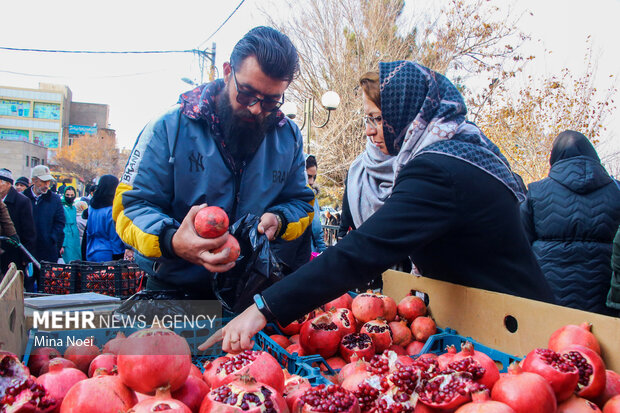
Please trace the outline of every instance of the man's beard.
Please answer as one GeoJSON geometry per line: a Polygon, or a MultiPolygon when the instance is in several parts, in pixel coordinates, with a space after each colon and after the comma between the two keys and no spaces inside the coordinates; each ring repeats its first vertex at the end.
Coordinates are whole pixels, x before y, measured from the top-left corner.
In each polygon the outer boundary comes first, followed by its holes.
{"type": "Polygon", "coordinates": [[[270,113],[266,116],[254,115],[245,107],[242,109],[234,111],[231,105],[228,90],[228,86],[226,86],[217,97],[216,112],[220,122],[220,126],[223,137],[226,150],[232,155],[235,160],[244,160],[250,155],[256,152],[266,133],[274,127],[276,122],[276,117],[275,112],[270,113]]]}

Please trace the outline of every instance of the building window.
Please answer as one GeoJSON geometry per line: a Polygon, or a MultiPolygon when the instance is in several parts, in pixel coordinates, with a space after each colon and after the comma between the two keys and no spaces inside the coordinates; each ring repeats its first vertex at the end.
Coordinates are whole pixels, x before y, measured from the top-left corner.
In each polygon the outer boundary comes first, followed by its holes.
{"type": "Polygon", "coordinates": [[[30,102],[9,100],[0,100],[0,115],[5,116],[30,117],[30,102]]]}
{"type": "Polygon", "coordinates": [[[0,140],[24,141],[29,141],[29,130],[9,129],[0,129],[0,140]]]}
{"type": "Polygon", "coordinates": [[[35,166],[39,165],[39,159],[36,157],[32,157],[31,160],[31,167],[37,167],[35,166]]]}
{"type": "Polygon", "coordinates": [[[52,119],[56,120],[60,119],[60,104],[42,103],[34,103],[34,118],[48,119],[52,119]]]}
{"type": "Polygon", "coordinates": [[[59,148],[59,135],[57,132],[53,132],[33,131],[33,142],[44,146],[48,148],[59,148]]]}
{"type": "Polygon", "coordinates": [[[26,157],[26,167],[29,167],[29,159],[30,161],[28,154],[26,157]]]}

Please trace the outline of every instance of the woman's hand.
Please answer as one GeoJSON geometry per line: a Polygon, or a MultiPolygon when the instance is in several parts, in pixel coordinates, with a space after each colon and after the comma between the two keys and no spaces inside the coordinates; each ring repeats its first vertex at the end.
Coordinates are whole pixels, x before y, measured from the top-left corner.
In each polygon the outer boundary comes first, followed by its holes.
{"type": "Polygon", "coordinates": [[[224,327],[215,333],[201,345],[198,349],[202,351],[221,341],[223,352],[238,353],[244,350],[251,350],[253,346],[252,337],[266,326],[267,321],[263,314],[258,309],[254,303],[242,313],[236,317],[224,327]]]}

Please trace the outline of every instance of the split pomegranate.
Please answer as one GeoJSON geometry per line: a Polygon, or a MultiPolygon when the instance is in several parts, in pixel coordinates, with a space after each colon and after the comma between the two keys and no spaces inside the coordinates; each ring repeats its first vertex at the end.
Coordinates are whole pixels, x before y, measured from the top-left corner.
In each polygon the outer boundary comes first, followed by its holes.
{"type": "Polygon", "coordinates": [[[362,359],[358,359],[357,356],[352,356],[355,360],[350,362],[342,367],[338,375],[338,381],[341,383],[348,377],[356,373],[362,372],[366,372],[369,365],[370,364],[362,359]]]}
{"type": "Polygon", "coordinates": [[[294,335],[299,334],[302,324],[306,321],[310,319],[314,318],[314,311],[310,313],[297,320],[284,327],[278,323],[278,327],[279,327],[283,334],[290,336],[294,335]]]}
{"type": "Polygon", "coordinates": [[[397,312],[400,318],[405,320],[410,323],[416,318],[420,316],[425,316],[427,311],[426,305],[422,299],[418,297],[409,295],[403,298],[399,303],[397,307],[397,312]]]}
{"type": "Polygon", "coordinates": [[[54,398],[58,403],[55,411],[59,411],[63,399],[71,387],[78,382],[88,378],[82,371],[75,368],[65,368],[62,362],[58,362],[57,360],[52,360],[49,364],[49,372],[41,375],[34,381],[44,387],[49,397],[54,398]]]}
{"type": "Polygon", "coordinates": [[[357,331],[357,323],[355,318],[351,310],[344,308],[339,309],[331,310],[332,315],[332,319],[337,326],[338,326],[339,330],[343,336],[347,334],[353,333],[357,331]]]}
{"type": "Polygon", "coordinates": [[[372,338],[367,333],[352,333],[346,335],[343,337],[339,346],[340,353],[344,360],[350,363],[352,360],[353,355],[355,355],[360,359],[367,360],[368,362],[375,353],[375,347],[372,338]]]}
{"type": "Polygon", "coordinates": [[[441,370],[445,370],[448,364],[452,362],[457,353],[456,347],[453,345],[448,345],[450,346],[446,346],[446,352],[442,354],[437,357],[437,361],[441,370]]]}
{"type": "Polygon", "coordinates": [[[455,413],[515,413],[514,409],[503,403],[491,400],[488,389],[472,393],[472,402],[463,405],[457,409],[455,413]]]}
{"type": "Polygon", "coordinates": [[[556,399],[553,390],[544,378],[537,374],[523,371],[519,364],[515,362],[509,366],[507,374],[503,374],[493,387],[491,394],[493,400],[502,402],[508,405],[514,409],[516,413],[555,413],[557,409],[556,399]]]}
{"type": "Polygon", "coordinates": [[[455,355],[452,362],[448,364],[447,369],[456,371],[469,372],[475,381],[483,385],[488,389],[492,389],[494,384],[499,378],[499,370],[494,362],[490,357],[483,353],[475,350],[472,342],[464,342],[461,347],[461,351],[455,355]]]}
{"type": "Polygon", "coordinates": [[[170,389],[166,387],[164,388],[157,388],[155,397],[150,397],[134,405],[127,413],[148,413],[162,411],[173,413],[192,413],[192,411],[182,402],[173,398],[170,393],[170,389]]]}
{"type": "Polygon", "coordinates": [[[291,345],[291,343],[287,337],[282,335],[275,334],[268,337],[271,339],[277,344],[281,347],[285,349],[289,346],[291,345]]]}
{"type": "Polygon", "coordinates": [[[564,348],[562,354],[572,362],[579,371],[579,378],[576,392],[578,396],[589,399],[599,396],[605,388],[606,380],[605,365],[599,354],[587,347],[577,345],[573,345],[564,348]]]}
{"type": "Polygon", "coordinates": [[[300,344],[306,354],[319,354],[325,359],[331,357],[337,352],[342,336],[341,332],[337,325],[333,320],[332,313],[327,312],[320,315],[311,320],[306,321],[302,326],[300,332],[300,344]]]}
{"type": "Polygon", "coordinates": [[[210,388],[202,379],[191,374],[190,374],[182,387],[172,393],[173,398],[180,401],[186,405],[192,412],[197,413],[199,410],[203,400],[209,392],[210,388]]]}
{"type": "Polygon", "coordinates": [[[200,409],[200,413],[222,412],[242,412],[255,413],[262,412],[269,413],[288,412],[286,401],[284,399],[277,390],[265,384],[258,382],[250,376],[246,375],[242,375],[236,380],[218,387],[211,390],[203,401],[200,409]]]}
{"type": "Polygon", "coordinates": [[[352,303],[353,299],[348,293],[346,293],[341,296],[327,303],[323,306],[327,311],[331,310],[333,308],[339,309],[340,308],[346,308],[350,310],[351,308],[352,303]]]}
{"type": "Polygon", "coordinates": [[[408,355],[413,356],[417,355],[421,352],[423,348],[425,343],[420,342],[414,340],[407,346],[405,350],[408,355]]]}
{"type": "Polygon", "coordinates": [[[558,353],[552,350],[539,348],[531,351],[526,357],[522,363],[523,370],[529,372],[538,374],[545,378],[552,388],[559,403],[569,398],[575,391],[579,377],[579,371],[570,360],[558,353]]]}
{"type": "Polygon", "coordinates": [[[356,319],[362,323],[364,323],[384,316],[384,304],[382,299],[377,295],[371,292],[368,292],[357,295],[352,302],[352,312],[356,319]]]}
{"type": "Polygon", "coordinates": [[[383,319],[376,320],[372,320],[364,324],[359,332],[368,334],[371,338],[375,347],[375,353],[381,353],[392,345],[392,332],[387,322],[383,319]]]}
{"type": "Polygon", "coordinates": [[[124,385],[120,377],[94,373],[95,377],[80,381],[70,388],[65,397],[61,406],[60,413],[96,413],[125,412],[137,403],[137,396],[131,389],[124,385]]]}
{"type": "Polygon", "coordinates": [[[46,365],[53,359],[61,356],[60,352],[57,349],[49,347],[39,347],[32,351],[28,360],[28,367],[30,371],[34,376],[38,376],[43,373],[39,370],[45,365],[46,365]]]}
{"type": "Polygon", "coordinates": [[[29,374],[29,370],[14,354],[0,350],[0,411],[13,412],[50,412],[57,408],[59,401],[47,394],[46,389],[40,384],[35,381],[35,377],[29,374]]]}
{"type": "Polygon", "coordinates": [[[78,369],[88,374],[88,369],[92,360],[100,354],[99,348],[94,345],[94,339],[93,337],[84,340],[83,345],[72,345],[67,347],[64,353],[63,357],[75,363],[78,369]]]}
{"type": "Polygon", "coordinates": [[[388,296],[379,294],[378,296],[383,300],[384,308],[384,313],[383,318],[388,322],[392,322],[396,318],[397,314],[397,305],[393,298],[388,296]]]}
{"type": "Polygon", "coordinates": [[[211,253],[216,254],[222,251],[227,248],[229,248],[229,252],[224,263],[229,263],[235,261],[240,255],[240,246],[236,238],[232,234],[228,234],[226,241],[223,245],[210,251],[211,253]]]}
{"type": "Polygon", "coordinates": [[[393,321],[388,324],[392,332],[393,340],[393,344],[399,345],[405,347],[411,343],[413,339],[412,333],[410,329],[404,321],[393,321]]]}
{"type": "Polygon", "coordinates": [[[216,238],[224,234],[228,230],[229,224],[229,219],[226,213],[222,208],[215,206],[208,206],[198,211],[194,219],[194,226],[198,235],[204,238],[216,238]]]}
{"type": "Polygon", "coordinates": [[[470,374],[465,372],[452,372],[450,373],[441,373],[427,381],[423,384],[419,393],[419,397],[421,402],[429,407],[446,410],[455,409],[471,400],[471,393],[481,389],[481,385],[474,382],[470,374]]]}
{"type": "Polygon", "coordinates": [[[417,366],[410,365],[408,366],[399,365],[397,369],[384,378],[381,382],[383,388],[383,392],[375,402],[377,413],[390,412],[412,412],[418,402],[418,395],[416,392],[421,384],[422,380],[422,375],[417,366]]]}
{"type": "Polygon", "coordinates": [[[219,368],[221,364],[231,359],[227,356],[223,356],[217,358],[213,360],[206,361],[203,366],[204,370],[203,375],[203,379],[211,389],[212,387],[219,368]]]}
{"type": "Polygon", "coordinates": [[[557,413],[591,413],[602,412],[594,403],[583,398],[577,396],[573,394],[572,396],[558,405],[557,413]]]}
{"type": "Polygon", "coordinates": [[[282,369],[275,358],[268,353],[263,351],[253,351],[247,350],[231,357],[219,365],[210,387],[213,389],[232,382],[237,379],[240,374],[249,376],[255,380],[268,386],[274,389],[280,393],[284,391],[284,375],[282,369]]]}
{"type": "Polygon", "coordinates": [[[293,375],[285,380],[285,389],[283,394],[287,404],[289,410],[293,411],[293,408],[299,399],[305,392],[311,388],[311,384],[307,379],[297,375],[293,375]]]}
{"type": "Polygon", "coordinates": [[[151,395],[160,387],[170,386],[171,391],[175,391],[184,384],[189,374],[191,363],[191,355],[189,346],[184,338],[167,329],[161,328],[150,328],[135,332],[125,339],[120,348],[117,358],[118,373],[124,384],[129,386],[132,390],[151,395]]]}
{"type": "Polygon", "coordinates": [[[102,353],[109,353],[113,354],[118,355],[119,350],[121,345],[126,338],[125,334],[122,333],[122,332],[118,332],[120,333],[117,333],[116,337],[110,340],[105,344],[103,348],[102,353]]]}
{"type": "Polygon", "coordinates": [[[415,339],[421,342],[425,342],[431,335],[435,334],[437,330],[436,325],[433,319],[429,317],[425,316],[420,316],[413,320],[411,326],[411,330],[415,339]]]}
{"type": "Polygon", "coordinates": [[[603,413],[620,413],[620,395],[612,397],[606,404],[605,404],[603,409],[603,413]]]}
{"type": "Polygon", "coordinates": [[[107,370],[111,374],[117,374],[117,356],[113,354],[102,354],[95,357],[91,363],[88,369],[88,377],[93,377],[94,372],[98,369],[102,368],[107,370]]]}
{"type": "Polygon", "coordinates": [[[352,413],[360,413],[360,408],[357,399],[352,393],[337,385],[332,385],[326,386],[322,384],[314,388],[309,389],[301,396],[295,409],[296,412],[299,411],[303,413],[323,413],[321,412],[330,413],[332,412],[337,413],[341,412],[352,413]]]}
{"type": "Polygon", "coordinates": [[[592,399],[598,406],[602,408],[608,400],[617,395],[620,395],[620,375],[614,371],[608,369],[606,372],[606,383],[604,391],[597,397],[592,399]]]}
{"type": "MultiPolygon", "coordinates": [[[[66,368],[76,368],[77,370],[77,366],[73,362],[62,357],[58,357],[53,359],[54,360],[59,364],[66,368]]],[[[39,376],[41,375],[49,372],[49,363],[45,363],[41,368],[40,371],[39,376]]]]}
{"type": "Polygon", "coordinates": [[[579,325],[567,325],[556,330],[550,337],[548,344],[548,348],[557,352],[562,352],[567,347],[573,345],[581,345],[591,349],[600,355],[601,354],[600,347],[597,339],[591,332],[591,324],[585,322],[579,325]]]}

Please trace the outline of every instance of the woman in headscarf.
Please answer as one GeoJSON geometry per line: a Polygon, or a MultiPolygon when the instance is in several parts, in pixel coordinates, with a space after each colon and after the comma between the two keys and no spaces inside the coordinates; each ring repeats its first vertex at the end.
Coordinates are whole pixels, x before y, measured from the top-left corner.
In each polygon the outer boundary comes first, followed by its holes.
{"type": "Polygon", "coordinates": [[[547,178],[530,184],[526,202],[521,205],[522,218],[535,255],[547,280],[553,291],[558,304],[583,310],[611,315],[612,311],[605,305],[611,281],[611,269],[610,265],[613,239],[620,222],[620,190],[601,164],[598,154],[586,136],[576,131],[567,130],[559,134],[554,141],[550,156],[551,169],[547,178]]]}
{"type": "Polygon", "coordinates": [[[122,259],[125,251],[125,246],[116,231],[114,222],[112,218],[112,206],[115,192],[118,185],[119,181],[115,176],[109,175],[105,175],[100,178],[88,210],[88,217],[86,231],[87,240],[86,257],[87,261],[102,262],[122,259]]]}
{"type": "Polygon", "coordinates": [[[472,287],[544,301],[553,301],[553,295],[542,274],[523,230],[519,213],[519,200],[524,199],[524,193],[499,149],[473,124],[466,121],[466,108],[463,98],[451,82],[443,76],[413,62],[398,61],[379,64],[380,107],[363,94],[364,113],[382,131],[387,152],[394,156],[392,192],[381,207],[359,227],[307,265],[255,296],[255,303],[224,327],[221,335],[216,335],[206,343],[205,347],[222,337],[224,351],[237,352],[251,347],[251,337],[265,326],[268,319],[275,319],[284,325],[352,289],[365,284],[374,276],[409,256],[424,276],[472,287]]]}
{"type": "Polygon", "coordinates": [[[66,264],[72,261],[81,259],[80,236],[77,224],[77,210],[74,202],[76,197],[76,189],[72,186],[66,186],[64,189],[64,194],[62,197],[62,201],[65,217],[64,235],[65,235],[61,252],[62,257],[66,264]]]}

